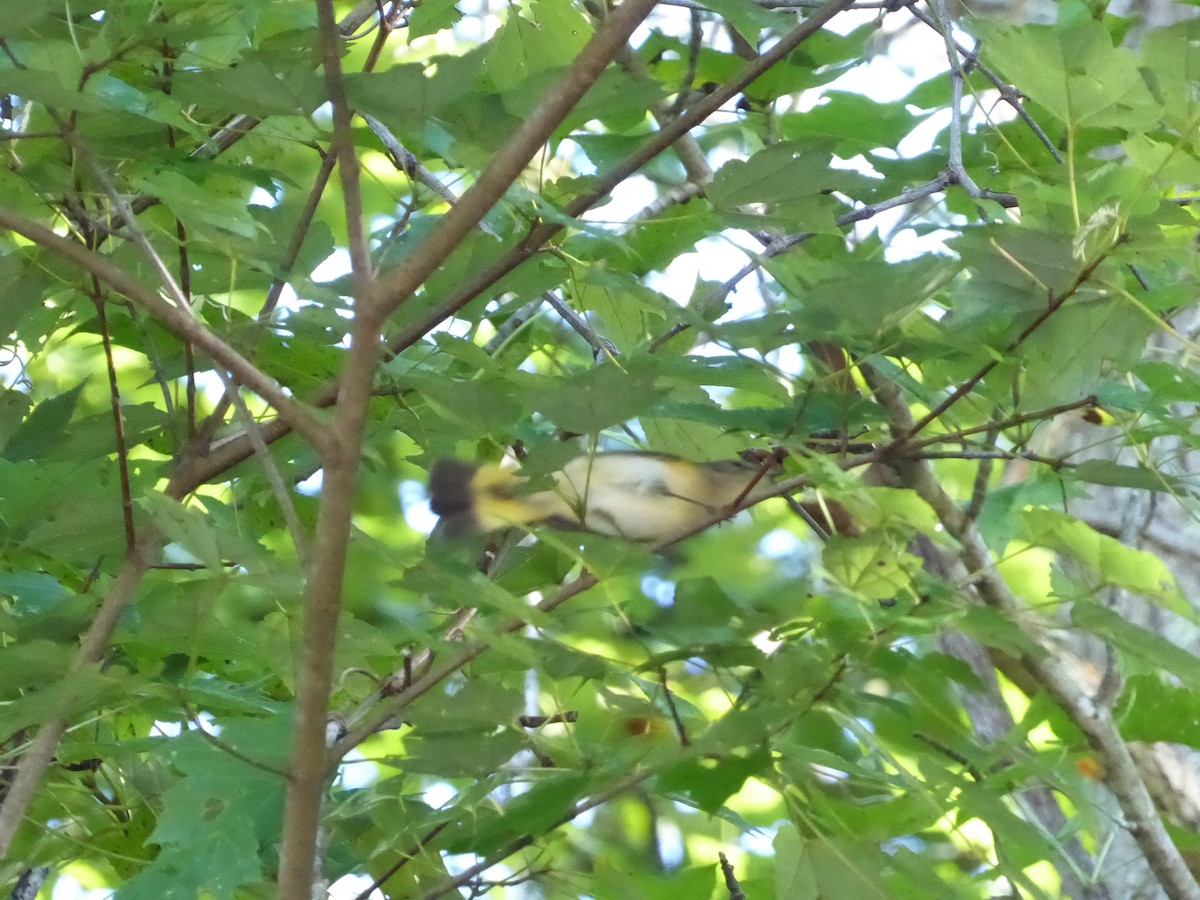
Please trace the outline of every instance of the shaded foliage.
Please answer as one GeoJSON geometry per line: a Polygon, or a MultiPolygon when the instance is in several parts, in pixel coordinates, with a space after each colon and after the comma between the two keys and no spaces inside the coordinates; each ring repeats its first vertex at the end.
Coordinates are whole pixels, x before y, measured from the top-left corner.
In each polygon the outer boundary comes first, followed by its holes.
{"type": "Polygon", "coordinates": [[[6,789],[25,776],[37,790],[7,795],[4,882],[68,875],[126,898],[272,896],[282,859],[303,882],[314,868],[283,824],[288,765],[311,738],[295,708],[298,678],[325,547],[348,538],[330,683],[334,778],[321,808],[320,877],[392,897],[436,897],[468,887],[498,897],[868,897],[1105,896],[1111,837],[1131,822],[1148,890],[1188,896],[1178,851],[1198,846],[1186,820],[1155,844],[1159,817],[1131,805],[1154,786],[1128,762],[1121,739],[1196,745],[1196,657],[1160,632],[1121,614],[1112,597],[1126,591],[1190,627],[1196,612],[1164,563],[1073,515],[1076,499],[1118,485],[1194,509],[1191,479],[1151,461],[1152,441],[1190,453],[1198,388],[1191,335],[1175,330],[1196,297],[1195,209],[1185,198],[1200,181],[1196,21],[1147,32],[1136,51],[1122,44],[1130,23],[1091,5],[1060,3],[1055,24],[949,23],[941,6],[846,12],[804,39],[800,5],[723,1],[654,11],[465,238],[432,252],[454,202],[579,73],[572,65],[612,13],[560,0],[481,10],[439,0],[342,8],[341,78],[323,70],[317,8],[258,0],[0,3],[0,90],[6,94],[0,205],[5,390],[0,395],[0,724],[6,789]],[[494,461],[515,453],[536,480],[578,453],[635,446],[698,460],[732,458],[748,447],[782,447],[793,506],[775,498],[660,553],[597,535],[543,531],[456,543],[431,537],[421,486],[436,458],[494,461]],[[872,66],[906,25],[928,34],[949,69],[900,92],[864,89],[872,66]],[[341,432],[354,342],[373,354],[363,440],[341,432]],[[323,479],[358,460],[352,524],[330,528],[323,479]],[[1082,632],[1109,644],[1108,668],[1046,668],[1082,632]],[[1065,423],[1127,455],[1101,461],[1056,440],[1065,423]],[[334,171],[342,139],[358,154],[361,202],[334,171]],[[357,115],[340,131],[329,112],[331,77],[357,115]],[[152,300],[191,310],[191,342],[152,300]],[[390,290],[419,264],[434,269],[412,293],[390,290]],[[350,271],[347,251],[369,259],[368,292],[350,271]],[[738,81],[790,34],[796,47],[738,81]],[[389,312],[377,336],[360,324],[378,308],[389,312]],[[647,152],[674,121],[687,133],[647,152]]]}

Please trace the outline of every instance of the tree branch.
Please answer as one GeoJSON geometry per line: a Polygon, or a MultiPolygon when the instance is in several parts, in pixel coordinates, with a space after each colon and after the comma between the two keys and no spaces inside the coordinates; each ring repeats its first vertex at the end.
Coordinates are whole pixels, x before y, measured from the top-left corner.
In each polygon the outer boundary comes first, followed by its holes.
{"type": "Polygon", "coordinates": [[[910,433],[897,437],[893,442],[897,446],[921,431],[974,389],[1000,362],[1003,357],[1019,348],[1030,335],[1042,325],[1091,278],[1116,247],[1126,240],[1128,236],[1122,235],[1084,267],[1064,290],[1049,298],[1045,309],[1036,316],[998,355],[952,391],[942,402],[913,424],[910,433]]]}
{"type": "MultiPolygon", "coordinates": [[[[1152,798],[1108,708],[1094,702],[1053,653],[1024,652],[1020,661],[1081,731],[1104,762],[1105,780],[1116,798],[1132,834],[1168,896],[1176,900],[1200,900],[1200,889],[1165,828],[1152,798]]],[[[1031,610],[1019,601],[995,567],[991,554],[975,527],[934,476],[927,462],[898,459],[894,464],[906,486],[912,488],[934,510],[945,529],[960,543],[963,563],[974,576],[974,584],[984,603],[1004,614],[1011,626],[1025,633],[1031,645],[1040,643],[1027,624],[1031,610]]],[[[898,441],[918,430],[907,407],[892,384],[876,384],[876,395],[886,408],[898,441]]]]}
{"type": "Polygon", "coordinates": [[[215,362],[227,369],[238,382],[254,392],[273,407],[288,426],[295,429],[317,448],[321,447],[328,439],[328,429],[277,383],[197,320],[190,312],[164,300],[159,294],[101,256],[37,223],[7,209],[0,208],[0,226],[17,233],[100,280],[148,312],[183,340],[192,342],[215,362]]]}
{"type": "MultiPolygon", "coordinates": [[[[0,859],[7,857],[11,843],[46,770],[53,759],[59,742],[68,724],[65,717],[53,716],[43,724],[16,766],[16,772],[0,807],[0,859]]],[[[143,534],[138,546],[128,554],[107,596],[100,606],[68,670],[69,676],[99,662],[107,647],[120,616],[130,601],[146,570],[150,547],[157,543],[157,534],[143,534]]]]}
{"type": "Polygon", "coordinates": [[[524,122],[455,205],[440,221],[435,231],[396,268],[378,281],[372,300],[373,314],[385,317],[411,296],[430,274],[438,267],[503,195],[624,44],[635,29],[654,7],[656,0],[626,0],[606,18],[552,91],[524,122]]]}
{"type": "Polygon", "coordinates": [[[329,440],[322,447],[323,479],[314,550],[305,586],[302,640],[297,676],[296,718],[293,727],[278,883],[279,896],[290,899],[312,898],[317,873],[322,870],[318,841],[320,813],[329,775],[327,747],[332,737],[327,727],[334,653],[362,440],[383,321],[368,301],[374,286],[362,224],[357,161],[350,131],[352,113],[345,98],[340,65],[340,42],[332,0],[317,0],[318,31],[328,93],[334,106],[335,137],[351,248],[355,317],[339,393],[339,402],[329,440]]]}
{"type": "MultiPolygon", "coordinates": [[[[739,74],[687,109],[683,114],[647,139],[645,143],[618,164],[599,176],[594,190],[577,198],[565,207],[564,216],[577,218],[604,198],[619,184],[715,112],[771,67],[783,59],[817,31],[853,0],[830,0],[795,29],[745,67],[739,74]]],[[[530,257],[565,226],[556,221],[537,224],[520,244],[468,282],[441,305],[405,328],[388,343],[391,352],[398,353],[412,345],[439,324],[457,312],[498,280],[530,257]]],[[[469,192],[462,197],[466,202],[469,192]]]]}

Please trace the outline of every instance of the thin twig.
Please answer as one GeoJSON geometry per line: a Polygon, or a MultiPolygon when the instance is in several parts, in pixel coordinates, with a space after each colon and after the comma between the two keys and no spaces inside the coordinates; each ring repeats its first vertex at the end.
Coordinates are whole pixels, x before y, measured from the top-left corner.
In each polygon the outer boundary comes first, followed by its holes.
{"type": "Polygon", "coordinates": [[[162,299],[156,291],[136,279],[101,255],[91,252],[77,242],[61,236],[39,224],[7,209],[0,208],[0,226],[16,232],[97,278],[148,312],[183,340],[192,342],[215,362],[229,370],[237,381],[260,396],[276,410],[287,425],[296,430],[315,446],[319,447],[328,440],[328,429],[273,380],[197,320],[192,313],[162,299]]]}
{"type": "MultiPolygon", "coordinates": [[[[763,266],[766,261],[811,238],[813,232],[802,232],[779,237],[771,241],[737,272],[720,284],[711,289],[696,305],[703,308],[713,308],[724,301],[740,282],[763,266]]],[[[894,197],[856,208],[836,218],[835,225],[842,226],[867,220],[887,210],[906,205],[944,190],[954,182],[948,173],[943,173],[922,185],[907,189],[894,197]]],[[[691,323],[678,323],[652,341],[649,348],[650,352],[656,352],[672,339],[693,327],[691,323]]]]}
{"type": "Polygon", "coordinates": [[[726,887],[729,894],[729,900],[746,900],[746,896],[736,878],[733,867],[723,852],[719,852],[718,856],[726,887]]]}
{"type": "MultiPolygon", "coordinates": [[[[1127,827],[1168,896],[1177,900],[1200,900],[1200,889],[1169,834],[1109,709],[1095,703],[1054,654],[1038,651],[1023,652],[1021,661],[1081,732],[1104,761],[1105,779],[1128,823],[1127,827]]],[[[984,602],[1003,614],[1010,626],[1027,635],[1029,645],[1040,648],[1041,640],[1029,631],[1029,609],[1013,593],[995,566],[991,553],[974,526],[934,476],[927,462],[904,462],[897,467],[903,481],[931,507],[948,533],[958,541],[966,569],[975,574],[974,584],[984,602]]],[[[920,430],[895,386],[885,381],[875,385],[875,394],[887,410],[897,442],[920,430]]]]}
{"type": "MultiPolygon", "coordinates": [[[[540,834],[530,833],[522,836],[459,873],[443,881],[421,896],[421,900],[434,900],[468,883],[494,865],[533,843],[540,834]]],[[[654,773],[655,769],[647,768],[621,778],[605,789],[575,804],[562,815],[543,829],[543,833],[551,831],[573,820],[583,814],[623,794],[644,781],[654,773]]]]}
{"type": "MultiPolygon", "coordinates": [[[[1013,87],[1001,79],[989,68],[976,60],[973,53],[950,37],[955,50],[965,59],[970,59],[974,66],[996,89],[1004,101],[1014,110],[1051,154],[1058,163],[1062,164],[1064,160],[1057,148],[1021,103],[1023,95],[1013,87]]],[[[933,18],[914,4],[909,4],[908,9],[913,16],[940,34],[944,34],[943,30],[933,18]]]]}
{"type": "Polygon", "coordinates": [[[450,188],[444,184],[410,151],[402,145],[387,126],[368,113],[360,110],[358,114],[382,142],[393,164],[407,175],[410,180],[423,184],[452,206],[459,199],[450,188]]]}
{"type": "Polygon", "coordinates": [[[1075,279],[1061,292],[1050,297],[1045,308],[1011,341],[1003,348],[999,354],[951,392],[945,399],[914,424],[912,432],[905,437],[896,439],[895,444],[905,443],[939,417],[970,392],[999,364],[1003,358],[1017,349],[1093,276],[1100,266],[1117,247],[1128,239],[1128,235],[1122,234],[1079,271],[1075,279]]]}
{"type": "MultiPolygon", "coordinates": [[[[359,112],[361,116],[385,145],[394,164],[410,178],[427,186],[452,207],[460,202],[460,198],[422,165],[419,160],[398,141],[387,127],[369,114],[359,112]]],[[[578,333],[589,343],[595,355],[618,356],[618,350],[612,342],[598,335],[583,318],[553,291],[547,291],[531,305],[529,314],[516,322],[512,328],[514,330],[530,318],[543,303],[549,305],[578,333]]],[[[498,237],[496,231],[482,218],[475,226],[486,233],[498,237]]],[[[502,336],[498,333],[489,344],[498,348],[512,331],[508,331],[502,336]]]]}
{"type": "Polygon", "coordinates": [[[429,844],[450,822],[446,821],[436,825],[420,838],[407,850],[403,853],[395,863],[373,880],[371,884],[356,896],[353,900],[368,900],[372,894],[391,878],[404,866],[424,850],[429,844]]]}
{"type": "MultiPolygon", "coordinates": [[[[410,298],[419,286],[466,236],[502,196],[541,148],[566,115],[578,102],[640,23],[652,10],[656,0],[624,0],[604,21],[564,74],[556,87],[527,118],[451,210],[441,218],[435,230],[399,265],[380,280],[372,302],[376,315],[385,317],[410,298]]],[[[429,327],[421,326],[423,336],[429,327]]]]}
{"type": "MultiPolygon", "coordinates": [[[[285,251],[279,265],[280,275],[273,280],[267,292],[266,297],[256,316],[256,327],[249,335],[246,342],[246,352],[252,354],[256,346],[261,330],[271,318],[288,283],[288,278],[302,248],[336,162],[336,157],[329,153],[324,153],[312,186],[301,210],[285,251]]],[[[231,397],[223,395],[198,430],[199,446],[206,448],[212,436],[224,420],[231,403],[231,397]]]]}
{"type": "Polygon", "coordinates": [[[193,731],[198,734],[204,741],[223,753],[259,771],[265,772],[286,779],[287,772],[263,762],[245,753],[207,730],[203,722],[187,700],[181,694],[181,703],[190,721],[194,727],[193,731]]]}
{"type": "Polygon", "coordinates": [[[1076,400],[1026,413],[1017,414],[979,425],[945,432],[921,440],[908,442],[906,446],[917,449],[934,444],[956,441],[980,433],[989,433],[997,429],[1001,430],[1032,422],[1042,422],[1064,413],[1094,407],[1098,401],[1094,394],[1076,400]]]}
{"type": "Polygon", "coordinates": [[[681,719],[668,683],[667,673],[665,667],[660,667],[658,673],[663,691],[665,701],[671,716],[681,746],[686,747],[691,744],[685,726],[681,719]]]}
{"type": "Polygon", "coordinates": [[[136,545],[136,532],[128,460],[128,450],[120,392],[113,353],[105,300],[102,295],[98,281],[92,278],[92,298],[96,307],[105,359],[114,429],[121,498],[121,503],[125,534],[125,553],[132,552],[136,545]]]}
{"type": "MultiPolygon", "coordinates": [[[[70,665],[70,675],[96,663],[102,658],[122,613],[132,598],[146,569],[148,556],[158,544],[158,535],[144,532],[135,551],[128,554],[107,595],[97,611],[70,665]]],[[[66,729],[67,719],[57,714],[43,724],[16,766],[16,772],[0,806],[0,858],[6,858],[16,832],[46,770],[53,759],[59,742],[66,729]]]]}
{"type": "Polygon", "coordinates": [[[540,728],[550,724],[568,724],[577,722],[579,718],[579,712],[569,710],[559,714],[549,715],[522,715],[518,717],[518,723],[521,727],[530,728],[540,728]]]}
{"type": "Polygon", "coordinates": [[[670,110],[670,118],[677,117],[687,105],[689,93],[694,85],[703,38],[703,21],[700,9],[692,9],[689,18],[689,35],[687,64],[674,102],[670,110]]]}
{"type": "Polygon", "coordinates": [[[256,421],[235,385],[227,382],[225,395],[232,400],[241,428],[250,440],[267,482],[279,506],[292,539],[302,571],[306,571],[308,566],[308,544],[303,526],[299,518],[290,492],[285,484],[276,462],[269,450],[256,421]]]}

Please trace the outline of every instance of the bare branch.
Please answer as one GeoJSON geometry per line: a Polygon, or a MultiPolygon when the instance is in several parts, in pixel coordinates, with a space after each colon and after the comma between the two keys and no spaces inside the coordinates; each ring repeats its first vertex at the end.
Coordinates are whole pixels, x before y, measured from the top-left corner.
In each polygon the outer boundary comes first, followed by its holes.
{"type": "Polygon", "coordinates": [[[373,298],[373,315],[385,317],[407,299],[476,225],[518,177],[566,115],[575,105],[653,7],[657,0],[625,0],[605,20],[565,73],[557,86],[523,123],[452,209],[441,220],[435,231],[400,265],[380,280],[373,298]]]}
{"type": "MultiPolygon", "coordinates": [[[[0,807],[0,858],[6,858],[16,832],[67,727],[67,719],[56,715],[43,724],[16,766],[16,772],[0,807]]],[[[69,668],[69,674],[74,674],[100,661],[115,629],[120,616],[130,601],[146,570],[148,554],[157,542],[157,535],[143,534],[136,550],[128,554],[108,594],[100,606],[69,668]]]]}
{"type": "MultiPolygon", "coordinates": [[[[1001,79],[989,68],[978,62],[974,53],[953,40],[952,36],[947,35],[954,49],[965,59],[970,60],[973,66],[994,86],[1001,96],[1026,124],[1058,163],[1062,164],[1064,160],[1057,148],[1021,103],[1022,97],[1021,93],[1001,79]]],[[[945,35],[942,27],[930,16],[914,4],[909,4],[908,9],[911,14],[929,27],[945,35]]]]}
{"type": "Polygon", "coordinates": [[[329,776],[327,747],[332,737],[328,722],[333,660],[364,425],[378,351],[382,318],[369,309],[369,296],[374,286],[362,223],[357,161],[350,131],[352,113],[346,102],[340,67],[340,41],[334,15],[333,0],[317,0],[318,30],[328,92],[334,106],[335,135],[352,255],[355,318],[339,391],[339,402],[330,436],[322,447],[323,479],[315,547],[305,587],[302,640],[297,669],[297,694],[278,881],[279,896],[289,898],[310,898],[323,867],[319,839],[322,802],[329,776]]]}
{"type": "MultiPolygon", "coordinates": [[[[852,1],[830,0],[795,29],[745,67],[739,74],[687,109],[682,115],[654,134],[639,148],[597,179],[597,188],[569,203],[564,211],[566,216],[578,217],[608,195],[611,190],[713,113],[771,67],[783,59],[852,1]]],[[[389,344],[391,351],[397,353],[412,345],[437,325],[455,313],[502,277],[529,258],[564,226],[556,222],[546,222],[534,227],[521,244],[470,280],[445,302],[401,331],[389,344]]]]}
{"type": "Polygon", "coordinates": [[[913,425],[912,431],[894,442],[897,446],[921,431],[974,389],[1000,362],[1004,356],[1011,353],[1021,346],[1027,338],[1043,324],[1092,277],[1100,266],[1116,248],[1128,238],[1122,234],[1108,247],[1082,268],[1074,280],[1061,292],[1050,297],[1045,308],[992,360],[952,391],[945,399],[913,425]]]}
{"type": "Polygon", "coordinates": [[[718,856],[726,887],[729,894],[729,900],[746,900],[746,896],[739,883],[736,878],[733,867],[726,856],[723,852],[719,852],[718,856]]]}
{"type": "Polygon", "coordinates": [[[314,446],[321,447],[328,438],[328,429],[273,380],[197,320],[190,312],[166,301],[153,290],[114,265],[106,257],[91,252],[81,245],[7,209],[0,208],[0,227],[14,231],[95,277],[147,311],[182,339],[193,343],[219,365],[225,367],[238,382],[256,393],[274,408],[287,425],[301,433],[314,446]]]}
{"type": "MultiPolygon", "coordinates": [[[[1200,889],[1164,826],[1152,798],[1108,708],[1094,702],[1054,653],[1024,652],[1020,660],[1083,733],[1090,745],[1104,759],[1105,779],[1128,822],[1132,834],[1169,897],[1175,900],[1200,900],[1200,889]]],[[[1004,614],[1010,626],[1026,633],[1031,646],[1040,643],[1027,624],[1030,611],[1011,591],[996,568],[989,551],[978,531],[936,479],[929,465],[922,461],[896,462],[901,479],[930,505],[949,534],[960,543],[963,563],[974,576],[974,584],[983,602],[1004,614]]],[[[897,442],[920,429],[894,386],[886,382],[876,385],[876,394],[887,410],[897,442]]]]}

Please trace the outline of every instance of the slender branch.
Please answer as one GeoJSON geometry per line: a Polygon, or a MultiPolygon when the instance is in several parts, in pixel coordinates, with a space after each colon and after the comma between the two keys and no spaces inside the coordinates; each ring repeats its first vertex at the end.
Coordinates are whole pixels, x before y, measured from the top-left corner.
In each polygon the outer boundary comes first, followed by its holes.
{"type": "Polygon", "coordinates": [[[383,322],[368,300],[374,286],[362,223],[357,161],[350,131],[352,113],[346,101],[340,65],[340,43],[332,0],[317,0],[318,33],[327,91],[334,108],[335,137],[352,257],[355,317],[339,392],[339,401],[330,437],[322,447],[323,478],[315,546],[305,587],[302,644],[298,661],[297,693],[278,880],[278,895],[293,900],[312,897],[319,872],[323,869],[318,837],[322,802],[329,776],[327,747],[330,740],[328,713],[333,661],[364,426],[383,322]]]}
{"type": "MultiPolygon", "coordinates": [[[[53,716],[43,724],[16,766],[15,774],[0,806],[0,859],[7,857],[12,841],[44,774],[54,757],[58,743],[68,725],[64,716],[53,716]]],[[[128,554],[110,589],[83,638],[68,671],[68,677],[100,661],[122,613],[130,601],[146,570],[148,557],[152,545],[157,545],[158,535],[143,534],[137,548],[128,554]]]]}
{"type": "Polygon", "coordinates": [[[105,359],[115,439],[121,497],[122,514],[125,532],[125,553],[132,552],[136,544],[136,535],[128,460],[128,450],[120,392],[113,353],[105,299],[101,294],[98,282],[93,278],[92,297],[96,307],[105,359]]]}
{"type": "MultiPolygon", "coordinates": [[[[575,199],[563,210],[566,217],[578,217],[604,198],[619,184],[720,108],[766,71],[783,59],[849,4],[852,0],[830,0],[795,29],[745,67],[739,74],[687,109],[682,115],[648,138],[642,146],[597,178],[594,190],[575,199]]],[[[436,308],[407,326],[388,343],[392,353],[398,353],[420,340],[433,328],[454,314],[502,277],[531,256],[564,227],[559,220],[536,225],[521,243],[461,287],[458,291],[436,308]]],[[[463,196],[464,203],[470,192],[463,196]]]]}
{"type": "Polygon", "coordinates": [[[963,65],[951,34],[950,20],[942,0],[929,0],[939,26],[937,30],[946,45],[949,64],[952,91],[950,133],[950,144],[948,158],[948,166],[951,177],[972,197],[981,197],[981,190],[967,171],[963,163],[962,141],[963,121],[962,101],[965,76],[963,65]]]}
{"type": "Polygon", "coordinates": [[[718,852],[719,861],[726,887],[729,894],[729,900],[746,900],[746,896],[737,879],[732,865],[726,856],[723,852],[718,852]]]}
{"type": "Polygon", "coordinates": [[[343,196],[343,202],[347,231],[347,241],[356,300],[364,302],[369,294],[372,269],[367,238],[364,228],[359,166],[352,130],[353,111],[346,96],[340,61],[342,45],[337,30],[332,3],[318,0],[317,4],[320,35],[320,53],[323,65],[326,92],[332,106],[334,138],[330,154],[336,157],[343,196]]]}
{"type": "Polygon", "coordinates": [[[181,703],[189,720],[194,727],[194,731],[203,740],[219,751],[236,759],[248,766],[257,770],[283,778],[287,778],[287,773],[261,761],[235,747],[206,729],[204,724],[181,691],[181,703]]]}
{"type": "Polygon", "coordinates": [[[895,444],[906,442],[938,418],[976,387],[1000,362],[1003,357],[1017,349],[1095,274],[1099,267],[1117,247],[1127,239],[1127,235],[1121,235],[1107,248],[1100,253],[1078,273],[1075,279],[1061,292],[1050,297],[1046,306],[999,354],[951,392],[945,399],[914,424],[911,432],[896,439],[895,444]]]}
{"type": "MultiPolygon", "coordinates": [[[[738,285],[741,281],[762,267],[766,261],[811,238],[814,234],[808,231],[782,236],[771,241],[737,272],[711,290],[696,305],[712,308],[723,301],[738,285]]],[[[886,210],[907,205],[939,192],[954,183],[949,173],[943,172],[937,177],[922,185],[907,189],[894,197],[854,209],[836,218],[835,225],[842,226],[867,220],[886,210]]],[[[650,345],[650,352],[656,352],[672,339],[692,327],[691,323],[679,323],[653,340],[650,345]]]]}
{"type": "Polygon", "coordinates": [[[1022,460],[1046,465],[1055,470],[1075,468],[1075,464],[1067,462],[1063,458],[1045,456],[1026,451],[987,449],[972,449],[941,451],[918,450],[910,451],[904,447],[888,455],[889,459],[933,460],[942,459],[973,460],[1022,460]]]}
{"type": "Polygon", "coordinates": [[[681,746],[685,747],[690,746],[691,742],[684,724],[680,716],[672,693],[669,686],[667,672],[665,667],[660,667],[658,672],[665,700],[673,722],[681,746]]]}
{"type": "MultiPolygon", "coordinates": [[[[1021,101],[1023,96],[1020,92],[997,76],[992,70],[975,59],[974,53],[955,41],[951,35],[950,40],[953,47],[963,58],[971,61],[973,65],[996,89],[1004,101],[1014,110],[1051,154],[1058,163],[1063,164],[1064,160],[1058,149],[1024,107],[1021,101]]],[[[940,33],[945,33],[934,19],[914,4],[909,4],[907,8],[914,17],[932,29],[940,33]]]]}
{"type": "Polygon", "coordinates": [[[394,165],[406,174],[410,180],[424,185],[449,204],[453,205],[458,202],[458,197],[425,166],[416,155],[403,146],[386,125],[368,113],[360,111],[358,114],[381,141],[394,165]]]}
{"type": "Polygon", "coordinates": [[[687,65],[674,102],[669,112],[672,118],[678,116],[686,106],[688,101],[688,95],[694,84],[697,72],[698,62],[704,36],[703,27],[703,20],[700,9],[692,9],[689,18],[689,35],[687,65]]]}
{"type": "Polygon", "coordinates": [[[291,495],[261,433],[260,428],[235,385],[227,384],[225,394],[233,402],[238,420],[243,431],[248,437],[255,451],[255,455],[263,470],[263,474],[279,506],[292,539],[302,570],[307,570],[308,554],[308,543],[291,495]]]}
{"type": "MultiPolygon", "coordinates": [[[[333,154],[325,153],[311,188],[299,215],[288,244],[280,263],[280,275],[272,281],[263,304],[256,317],[257,329],[251,332],[246,344],[247,352],[252,354],[256,346],[259,333],[272,316],[288,282],[287,278],[298,258],[337,160],[333,154]]],[[[224,420],[232,401],[230,395],[223,395],[199,429],[199,446],[207,447],[212,435],[224,420]]]]}
{"type": "Polygon", "coordinates": [[[552,91],[524,122],[455,205],[440,221],[434,232],[397,267],[380,280],[371,303],[384,318],[410,297],[420,285],[446,258],[503,195],[558,126],[653,8],[657,0],[626,0],[606,18],[552,91]]]}
{"type": "MultiPolygon", "coordinates": [[[[1176,900],[1200,900],[1200,889],[1165,828],[1151,796],[1108,708],[1094,702],[1053,653],[1027,651],[1020,656],[1023,664],[1087,738],[1089,744],[1104,761],[1105,777],[1128,823],[1128,828],[1168,896],[1176,900]]],[[[898,461],[895,466],[903,481],[928,503],[950,535],[960,543],[963,563],[975,576],[974,584],[984,603],[1004,614],[1009,625],[1025,633],[1032,647],[1040,643],[1028,624],[1030,611],[1013,593],[996,568],[991,554],[975,527],[934,476],[928,464],[922,461],[898,461]]],[[[876,384],[876,395],[886,409],[898,442],[919,430],[897,389],[888,382],[876,384]]]]}
{"type": "Polygon", "coordinates": [[[648,767],[621,778],[605,789],[575,804],[556,820],[544,828],[537,834],[531,833],[521,836],[499,850],[437,885],[429,891],[421,895],[421,900],[434,900],[468,883],[494,865],[530,845],[543,833],[547,833],[573,820],[586,812],[622,795],[653,775],[656,770],[648,767]]]}
{"type": "MultiPolygon", "coordinates": [[[[548,305],[590,344],[595,355],[606,355],[615,357],[618,353],[617,348],[611,342],[595,333],[586,320],[553,291],[545,291],[540,298],[528,305],[528,313],[524,308],[513,317],[514,321],[510,328],[496,334],[488,344],[488,348],[498,349],[513,332],[532,317],[543,303],[548,305]]],[[[385,125],[367,113],[359,113],[384,144],[393,163],[411,179],[425,185],[452,207],[460,202],[460,198],[423,166],[417,158],[400,143],[385,125]]],[[[485,233],[498,237],[497,232],[482,218],[475,226],[485,233]]]]}
{"type": "Polygon", "coordinates": [[[15,232],[100,280],[148,312],[183,340],[190,341],[219,365],[227,369],[237,381],[256,393],[274,408],[287,425],[301,433],[310,443],[318,448],[328,440],[328,429],[278,384],[197,320],[190,312],[164,300],[158,293],[113,264],[105,257],[88,250],[77,242],[61,236],[39,224],[7,209],[0,208],[0,226],[15,232]]]}
{"type": "Polygon", "coordinates": [[[1096,406],[1098,401],[1095,395],[1089,395],[1078,400],[1000,419],[979,425],[947,432],[919,440],[906,442],[906,446],[912,449],[917,449],[934,444],[956,441],[980,433],[988,433],[1035,421],[1039,422],[1047,420],[1063,413],[1096,406]]]}
{"type": "Polygon", "coordinates": [[[357,895],[353,900],[369,900],[372,894],[391,878],[405,865],[413,859],[426,848],[431,841],[450,823],[442,822],[432,828],[401,855],[397,861],[386,869],[366,888],[357,895]]]}

